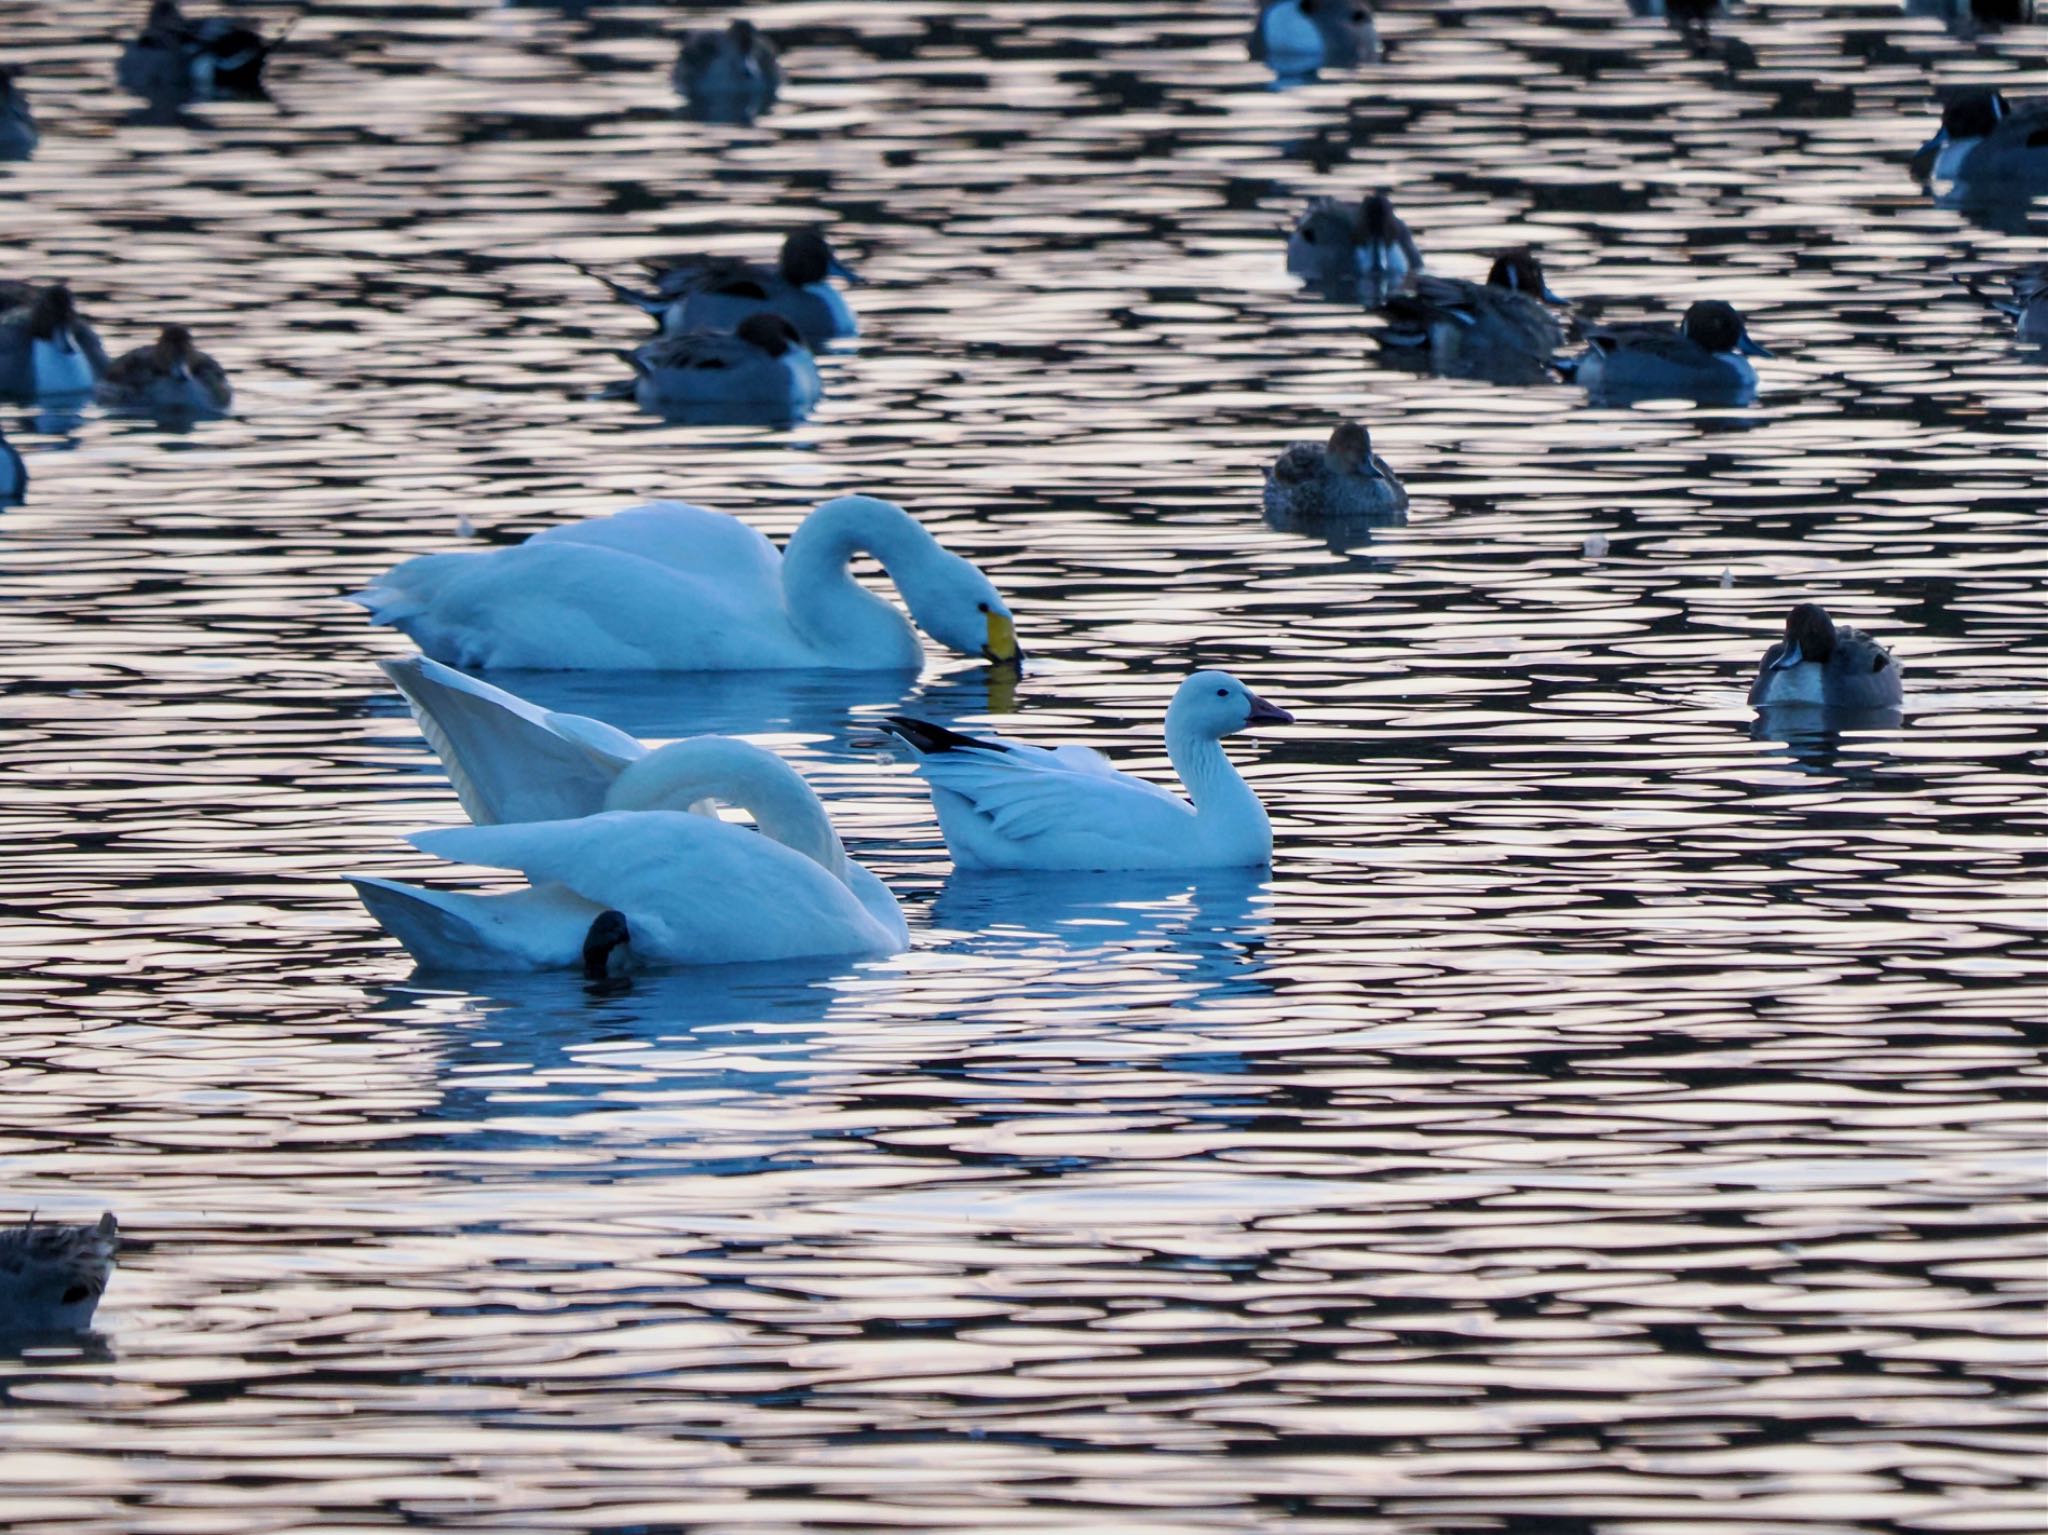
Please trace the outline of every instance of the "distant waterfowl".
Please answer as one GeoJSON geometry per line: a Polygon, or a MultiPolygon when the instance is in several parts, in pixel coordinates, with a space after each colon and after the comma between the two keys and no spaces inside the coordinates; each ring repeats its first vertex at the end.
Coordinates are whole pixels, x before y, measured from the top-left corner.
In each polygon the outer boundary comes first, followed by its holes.
{"type": "Polygon", "coordinates": [[[1941,127],[1914,155],[1909,165],[1916,180],[1963,183],[1976,193],[1996,193],[2005,189],[2036,190],[2048,181],[2048,100],[2009,101],[1996,89],[1971,89],[1950,99],[1944,107],[1941,127]]]}
{"type": "Polygon", "coordinates": [[[713,122],[750,123],[774,103],[784,79],[774,45],[751,21],[735,19],[724,30],[698,29],[686,34],[672,70],[672,83],[693,114],[713,122]]]}
{"type": "Polygon", "coordinates": [[[1384,191],[1376,191],[1353,207],[1335,198],[1316,198],[1295,224],[1288,241],[1288,270],[1326,292],[1346,295],[1360,291],[1371,304],[1420,271],[1424,263],[1410,232],[1384,191]]]}
{"type": "Polygon", "coordinates": [[[81,1331],[89,1326],[113,1269],[119,1240],[118,1224],[112,1212],[105,1212],[94,1225],[66,1225],[31,1219],[24,1225],[0,1229],[0,1333],[16,1335],[81,1331]]]}
{"type": "Polygon", "coordinates": [[[21,455],[5,438],[4,433],[0,433],[0,504],[19,502],[25,498],[28,481],[27,468],[21,455]]]}
{"type": "Polygon", "coordinates": [[[802,227],[786,236],[774,267],[725,256],[691,255],[648,264],[656,285],[652,291],[635,289],[577,264],[619,298],[656,317],[665,333],[733,329],[752,313],[775,313],[795,327],[810,346],[855,335],[859,327],[847,299],[832,285],[832,277],[859,282],[819,229],[802,227]]]}
{"type": "Polygon", "coordinates": [[[1502,383],[1534,383],[1547,378],[1551,358],[1564,341],[1564,331],[1547,306],[1566,303],[1548,287],[1538,257],[1527,249],[1497,256],[1485,283],[1426,274],[1416,277],[1411,292],[1392,295],[1384,303],[1387,324],[1377,337],[1383,350],[1418,360],[1442,376],[1490,379],[1502,383]]]}
{"type": "Polygon", "coordinates": [[[776,314],[749,314],[731,333],[708,330],[663,336],[622,354],[633,370],[633,394],[642,409],[658,414],[676,414],[699,410],[717,411],[721,418],[781,423],[798,421],[816,406],[822,390],[814,357],[793,325],[776,314]]]}
{"type": "Polygon", "coordinates": [[[1986,292],[1976,280],[1969,280],[1969,291],[1984,304],[2014,320],[2016,340],[2031,345],[2048,345],[2048,265],[2036,265],[2009,275],[2010,299],[1999,299],[1986,292]]]}
{"type": "Polygon", "coordinates": [[[402,563],[352,599],[370,610],[373,622],[401,628],[430,656],[464,667],[589,670],[918,670],[924,660],[915,625],[955,651],[1010,665],[1021,660],[1009,609],[980,569],[943,548],[898,505],[863,495],[828,500],[804,519],[781,554],[760,534],[729,515],[667,501],[547,530],[511,548],[424,556],[402,563]],[[854,581],[848,563],[862,553],[880,560],[910,611],[910,617],[854,581]]]}
{"type": "Polygon", "coordinates": [[[18,281],[0,281],[0,394],[26,399],[71,399],[89,395],[108,366],[108,358],[95,330],[79,313],[69,288],[61,282],[42,286],[18,281]]]}
{"type": "Polygon", "coordinates": [[[1773,355],[1749,337],[1742,315],[1729,304],[1716,300],[1702,300],[1690,305],[1680,325],[1649,323],[1585,328],[1587,349],[1579,358],[1554,360],[1552,365],[1564,378],[1576,380],[1596,402],[1676,398],[1711,404],[1748,404],[1756,397],[1757,379],[1747,357],[1773,355]]]}
{"type": "Polygon", "coordinates": [[[530,883],[524,890],[495,894],[430,889],[368,876],[350,880],[372,915],[426,968],[456,970],[562,969],[609,975],[629,957],[616,951],[629,940],[631,960],[646,965],[693,966],[893,954],[909,946],[902,913],[881,883],[851,863],[815,792],[777,755],[737,739],[709,736],[672,743],[628,766],[608,799],[645,804],[566,819],[446,828],[408,838],[420,850],[454,861],[521,871],[530,883]],[[754,827],[725,822],[714,811],[720,803],[748,812],[754,827]]]}
{"type": "Polygon", "coordinates": [[[110,362],[95,391],[100,403],[116,409],[148,412],[170,416],[209,416],[227,413],[232,404],[232,391],[224,371],[213,357],[197,348],[189,331],[182,324],[165,326],[154,343],[131,350],[110,362]]]}
{"type": "Polygon", "coordinates": [[[18,70],[0,65],[0,159],[17,160],[29,158],[34,152],[40,139],[37,126],[25,92],[20,86],[18,70]]]}
{"type": "Polygon", "coordinates": [[[1888,651],[1860,629],[1834,623],[1821,604],[1804,602],[1790,610],[1783,639],[1772,646],[1764,656],[1748,697],[1751,707],[1799,705],[1858,710],[1898,708],[1902,701],[1901,669],[1888,651]]]}
{"type": "Polygon", "coordinates": [[[290,26],[274,40],[266,40],[257,29],[226,17],[187,18],[176,0],[153,0],[141,33],[126,46],[117,65],[117,80],[127,90],[153,99],[259,92],[265,62],[286,40],[290,26]]]}
{"type": "Polygon", "coordinates": [[[1259,0],[1258,14],[1250,39],[1250,56],[1283,76],[1308,74],[1322,68],[1345,68],[1376,61],[1381,54],[1374,16],[1361,0],[1259,0]]]}
{"type": "Polygon", "coordinates": [[[1372,451],[1368,431],[1361,422],[1342,422],[1333,430],[1326,445],[1309,442],[1292,443],[1265,472],[1263,502],[1268,519],[1289,528],[1343,520],[1405,521],[1409,500],[1406,490],[1385,461],[1372,451]]]}
{"type": "Polygon", "coordinates": [[[891,718],[887,725],[916,755],[918,774],[928,781],[949,853],[959,869],[1128,870],[1261,866],[1271,861],[1272,833],[1265,809],[1222,750],[1221,737],[1266,723],[1293,723],[1291,714],[1261,699],[1228,673],[1203,670],[1181,684],[1166,714],[1167,752],[1193,803],[1146,780],[1119,771],[1098,753],[1084,747],[1042,748],[998,737],[970,737],[910,718],[891,718]]]}

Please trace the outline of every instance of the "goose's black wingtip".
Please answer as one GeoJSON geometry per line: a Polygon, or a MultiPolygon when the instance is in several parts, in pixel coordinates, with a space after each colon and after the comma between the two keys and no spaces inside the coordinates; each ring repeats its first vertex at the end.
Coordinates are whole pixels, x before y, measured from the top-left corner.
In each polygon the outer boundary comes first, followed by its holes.
{"type": "Polygon", "coordinates": [[[927,722],[904,716],[890,716],[883,721],[884,728],[903,740],[915,751],[923,756],[961,750],[1005,751],[1009,749],[1000,743],[974,738],[927,722]]]}

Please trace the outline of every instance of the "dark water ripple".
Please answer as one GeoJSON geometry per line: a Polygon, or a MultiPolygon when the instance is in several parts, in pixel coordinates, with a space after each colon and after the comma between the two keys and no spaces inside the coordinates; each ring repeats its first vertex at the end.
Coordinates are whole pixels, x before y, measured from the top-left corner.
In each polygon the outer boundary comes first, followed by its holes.
{"type": "Polygon", "coordinates": [[[2043,370],[1953,279],[2041,258],[2040,214],[1938,207],[1905,176],[1933,82],[2048,89],[2048,38],[2031,28],[1972,39],[1877,4],[1748,6],[1700,52],[1608,0],[1386,11],[1383,67],[1278,93],[1242,55],[1245,4],[763,6],[794,83],[754,128],[683,122],[667,86],[672,7],[322,3],[275,66],[275,99],[153,116],[111,87],[115,46],[139,5],[0,3],[0,53],[26,69],[45,142],[0,176],[13,267],[70,279],[113,345],[185,320],[235,375],[238,415],[191,430],[8,409],[33,496],[0,516],[0,674],[6,686],[0,1152],[12,1211],[120,1212],[130,1242],[92,1341],[0,1361],[0,1523],[19,1531],[1028,1529],[1554,1535],[2034,1531],[2042,1509],[2044,818],[2043,370]],[[1012,696],[973,670],[935,668],[906,699],[924,712],[1093,742],[1158,769],[1157,712],[1189,664],[1229,664],[1304,721],[1241,749],[1280,831],[1274,876],[1055,882],[950,875],[926,802],[873,726],[905,693],[873,681],[513,679],[524,690],[653,736],[738,729],[799,759],[863,859],[906,895],[918,946],[899,961],[794,974],[650,978],[609,997],[551,978],[460,988],[411,980],[338,875],[422,868],[400,834],[460,813],[371,661],[402,648],[335,598],[398,558],[672,494],[740,512],[779,535],[821,496],[854,486],[899,498],[998,577],[1040,662],[1012,696]],[[1282,270],[1279,230],[1307,195],[1389,187],[1437,269],[1477,276],[1495,247],[1537,242],[1557,288],[1610,317],[1729,297],[1779,353],[1751,410],[1593,410],[1564,386],[1511,392],[1382,368],[1357,310],[1303,299],[1282,270]],[[821,219],[864,268],[863,339],[826,359],[826,404],[793,432],[669,428],[590,396],[642,330],[555,257],[614,264],[703,242],[765,250],[796,219],[821,219]],[[1808,595],[1892,640],[1909,679],[1903,723],[1772,740],[1742,704],[1753,657],[1808,595]],[[1335,550],[1259,523],[1257,466],[1340,411],[1363,414],[1416,496],[1411,524],[1335,550]]]}

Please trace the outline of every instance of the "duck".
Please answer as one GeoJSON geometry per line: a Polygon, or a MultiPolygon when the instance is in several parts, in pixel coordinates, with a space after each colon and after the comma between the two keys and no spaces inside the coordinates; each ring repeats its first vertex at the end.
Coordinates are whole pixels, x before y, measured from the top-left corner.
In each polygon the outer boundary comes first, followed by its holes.
{"type": "Polygon", "coordinates": [[[784,80],[777,53],[771,41],[749,20],[735,18],[724,30],[694,29],[685,35],[672,71],[672,84],[694,114],[710,122],[750,124],[774,103],[784,80]]]}
{"type": "Polygon", "coordinates": [[[19,451],[0,432],[0,504],[11,504],[25,499],[28,477],[26,465],[19,451]]]}
{"type": "Polygon", "coordinates": [[[27,97],[19,83],[19,72],[11,67],[0,66],[0,160],[23,160],[32,156],[39,142],[39,132],[27,97]]]}
{"type": "Polygon", "coordinates": [[[117,79],[126,90],[152,98],[261,93],[263,66],[290,34],[289,24],[275,41],[266,40],[258,30],[224,16],[188,20],[177,0],[152,0],[142,32],[126,46],[117,64],[117,79]]]}
{"type": "Polygon", "coordinates": [[[1396,212],[1388,194],[1382,190],[1365,197],[1354,209],[1336,198],[1315,198],[1290,232],[1287,255],[1288,271],[1327,292],[1345,294],[1363,289],[1371,302],[1419,273],[1424,262],[1409,230],[1396,212]]]}
{"type": "Polygon", "coordinates": [[[787,234],[774,267],[724,256],[690,255],[648,264],[656,285],[652,291],[634,289],[574,262],[578,269],[605,285],[617,297],[655,317],[664,333],[732,329],[753,313],[776,313],[797,329],[809,346],[858,334],[858,322],[845,296],[832,285],[831,277],[857,284],[861,279],[839,257],[822,230],[806,227],[787,234]]]}
{"type": "Polygon", "coordinates": [[[1720,300],[1700,300],[1689,306],[1680,325],[1649,323],[1586,328],[1587,350],[1577,359],[1554,359],[1550,365],[1564,378],[1578,382],[1592,399],[1626,401],[1675,398],[1710,404],[1748,404],[1754,400],[1758,379],[1747,357],[1774,355],[1749,337],[1743,317],[1734,307],[1720,300]]]}
{"type": "Polygon", "coordinates": [[[1996,89],[1971,89],[1951,98],[1944,107],[1941,126],[1913,156],[1909,165],[1916,180],[1964,183],[1975,192],[1995,192],[2008,187],[2035,189],[2048,180],[2048,98],[2010,102],[1996,89]]]}
{"type": "Polygon", "coordinates": [[[996,736],[973,737],[905,716],[891,717],[885,727],[913,753],[917,772],[929,785],[947,848],[957,869],[1103,871],[1262,867],[1270,863],[1273,839],[1267,812],[1220,747],[1222,737],[1264,724],[1291,724],[1293,715],[1261,698],[1227,672],[1204,669],[1180,684],[1166,713],[1165,734],[1169,758],[1193,801],[1116,768],[1093,749],[1069,745],[1049,749],[996,736]]]}
{"type": "Polygon", "coordinates": [[[176,416],[216,416],[226,414],[232,406],[232,391],[224,370],[212,356],[198,349],[188,328],[175,324],[163,327],[155,343],[134,349],[111,361],[96,388],[98,402],[111,408],[176,416]]]}
{"type": "Polygon", "coordinates": [[[1348,519],[1405,520],[1409,503],[1408,493],[1385,461],[1372,451],[1368,430],[1362,422],[1340,422],[1325,444],[1298,442],[1288,446],[1265,472],[1263,503],[1268,520],[1287,527],[1348,519]]]}
{"type": "Polygon", "coordinates": [[[1888,650],[1859,629],[1835,623],[1821,604],[1808,602],[1794,606],[1787,619],[1784,637],[1765,653],[1747,699],[1752,708],[1799,705],[1858,710],[1895,709],[1902,703],[1902,671],[1888,650]]]}
{"type": "Polygon", "coordinates": [[[827,500],[806,517],[781,552],[736,517],[668,500],[549,529],[507,549],[426,555],[402,563],[351,599],[369,610],[373,622],[401,629],[429,656],[467,669],[739,671],[790,669],[915,672],[924,664],[918,628],[955,651],[1013,669],[1022,663],[1011,611],[986,576],[970,562],[946,550],[900,506],[871,496],[851,495],[827,500]],[[881,562],[910,611],[910,617],[856,583],[847,567],[861,553],[881,562]]]}
{"type": "Polygon", "coordinates": [[[89,396],[108,367],[108,357],[96,332],[79,312],[68,286],[60,282],[41,286],[22,281],[0,281],[0,393],[22,399],[62,399],[89,396]]]}
{"type": "Polygon", "coordinates": [[[1251,57],[1283,76],[1307,75],[1323,68],[1344,68],[1377,61],[1381,55],[1374,14],[1359,0],[1259,0],[1258,13],[1249,43],[1251,57]]]}
{"type": "Polygon", "coordinates": [[[630,965],[690,966],[887,956],[910,946],[902,911],[882,882],[850,860],[815,791],[777,754],[733,737],[700,736],[650,750],[601,722],[555,715],[471,678],[424,673],[407,694],[477,824],[415,833],[410,844],[438,858],[525,873],[526,889],[494,894],[427,888],[369,875],[350,878],[367,911],[427,970],[578,970],[588,979],[609,979],[630,965]],[[523,810],[560,802],[571,814],[525,820],[523,810]],[[723,821],[719,804],[747,812],[753,827],[723,821]],[[612,775],[589,812],[589,788],[612,775]],[[523,755],[529,742],[538,744],[542,761],[523,755]]]}
{"type": "Polygon", "coordinates": [[[815,358],[794,326],[776,314],[761,313],[748,316],[731,332],[705,330],[664,336],[621,354],[633,369],[632,394],[642,409],[654,414],[682,417],[709,412],[721,420],[756,420],[777,424],[793,423],[810,414],[822,394],[815,358]]]}
{"type": "Polygon", "coordinates": [[[12,1335],[83,1331],[88,1327],[114,1267],[119,1238],[117,1218],[109,1210],[94,1224],[67,1225],[30,1220],[22,1225],[0,1229],[0,1332],[12,1335]]]}
{"type": "Polygon", "coordinates": [[[1968,280],[1968,291],[1981,302],[2014,321],[2016,339],[2027,344],[2048,345],[2048,265],[2035,265],[2009,275],[2010,299],[1999,299],[1985,292],[1976,279],[1968,280]]]}
{"type": "Polygon", "coordinates": [[[1459,278],[1430,275],[1417,276],[1411,292],[1388,296],[1382,307],[1387,322],[1376,338],[1384,352],[1424,360],[1432,371],[1442,376],[1486,379],[1503,383],[1534,383],[1547,378],[1550,360],[1564,341],[1564,330],[1546,306],[1567,303],[1549,288],[1536,253],[1525,249],[1497,255],[1483,284],[1459,278]]]}

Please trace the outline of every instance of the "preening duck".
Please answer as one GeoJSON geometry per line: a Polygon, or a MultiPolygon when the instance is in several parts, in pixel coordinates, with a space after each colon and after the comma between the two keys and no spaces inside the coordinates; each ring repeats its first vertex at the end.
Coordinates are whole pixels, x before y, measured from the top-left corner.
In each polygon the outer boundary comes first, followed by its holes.
{"type": "Polygon", "coordinates": [[[916,719],[892,718],[887,725],[916,755],[918,773],[929,783],[948,850],[959,869],[1118,870],[1175,870],[1261,866],[1271,862],[1272,834],[1266,811],[1222,750],[1222,737],[1263,724],[1293,722],[1292,714],[1260,698],[1228,673],[1202,670],[1182,683],[1168,709],[1165,726],[1168,754],[1192,801],[1117,769],[1096,751],[1076,745],[1047,749],[999,737],[968,737],[916,719]]]}
{"type": "Polygon", "coordinates": [[[0,281],[0,393],[23,399],[70,400],[90,394],[110,364],[97,333],[78,311],[69,288],[62,282],[39,286],[28,282],[0,281]]]}
{"type": "Polygon", "coordinates": [[[430,656],[466,667],[587,670],[917,670],[924,660],[917,627],[956,651],[1006,665],[1021,660],[1009,608],[980,569],[942,547],[899,506],[868,496],[845,496],[826,502],[804,519],[780,554],[763,536],[731,516],[674,502],[660,502],[548,530],[510,548],[426,556],[405,562],[351,599],[369,609],[373,622],[398,627],[430,656]],[[910,611],[909,617],[853,580],[849,562],[865,552],[880,560],[910,611]]]}
{"type": "Polygon", "coordinates": [[[1563,343],[1565,333],[1547,306],[1567,302],[1549,288],[1537,255],[1526,249],[1505,253],[1494,260],[1485,284],[1430,274],[1417,275],[1410,291],[1389,296],[1383,306],[1388,323],[1377,336],[1383,351],[1425,362],[1430,370],[1442,376],[1480,378],[1502,383],[1535,383],[1548,377],[1550,359],[1563,343]]]}

